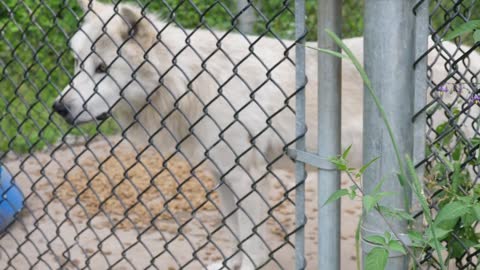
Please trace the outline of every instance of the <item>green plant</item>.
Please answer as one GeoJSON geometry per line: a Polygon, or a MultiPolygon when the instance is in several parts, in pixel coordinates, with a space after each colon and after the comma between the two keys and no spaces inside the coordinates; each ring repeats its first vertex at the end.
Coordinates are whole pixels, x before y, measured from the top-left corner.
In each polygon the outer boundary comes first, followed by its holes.
{"type": "Polygon", "coordinates": [[[446,40],[450,40],[456,37],[462,36],[462,43],[471,46],[478,42],[478,36],[480,33],[475,34],[477,38],[475,41],[473,35],[463,35],[469,32],[472,33],[475,29],[479,29],[475,25],[480,19],[480,2],[477,0],[471,0],[459,2],[457,1],[449,1],[443,0],[441,1],[430,1],[429,7],[430,13],[430,25],[432,29],[432,34],[438,35],[446,40]]]}
{"type": "MultiPolygon", "coordinates": [[[[347,158],[351,148],[350,145],[339,157],[329,158],[330,162],[336,165],[337,169],[346,173],[353,184],[349,189],[341,189],[333,193],[324,204],[330,203],[344,196],[347,196],[351,199],[355,199],[358,195],[362,195],[362,199],[364,207],[365,214],[373,210],[377,211],[383,219],[394,235],[396,239],[392,238],[391,234],[387,232],[383,235],[374,235],[365,237],[365,240],[376,246],[368,253],[365,264],[366,268],[376,270],[385,269],[389,253],[393,251],[397,251],[404,254],[408,253],[413,256],[413,252],[406,244],[399,241],[399,237],[395,232],[387,217],[392,217],[402,219],[413,220],[413,218],[408,212],[392,209],[381,205],[379,202],[382,198],[395,194],[391,192],[380,192],[384,180],[379,182],[370,194],[366,194],[358,183],[361,182],[363,174],[378,158],[376,158],[367,163],[359,169],[350,168],[347,163],[347,158]]],[[[356,243],[356,256],[360,259],[360,230],[363,219],[360,217],[356,231],[355,237],[356,243]]],[[[357,269],[360,269],[360,260],[357,260],[357,269]]]]}
{"type": "Polygon", "coordinates": [[[480,20],[473,20],[466,22],[454,28],[450,33],[446,35],[444,39],[447,40],[451,40],[455,38],[465,34],[470,33],[472,34],[472,38],[475,43],[480,41],[480,20]]]}
{"type": "MultiPolygon", "coordinates": [[[[324,53],[350,60],[357,69],[363,80],[369,93],[373,98],[391,138],[392,146],[395,150],[399,167],[398,178],[403,185],[407,184],[417,198],[422,208],[427,225],[423,230],[410,225],[409,237],[412,243],[411,247],[398,240],[399,239],[386,217],[391,216],[411,222],[413,218],[409,213],[388,208],[379,204],[381,198],[392,195],[392,193],[380,192],[382,180],[371,194],[365,194],[357,182],[373,161],[358,170],[348,167],[346,160],[350,147],[340,157],[332,158],[331,162],[336,165],[339,170],[346,172],[354,184],[354,188],[338,190],[327,201],[328,203],[348,194],[350,198],[355,198],[358,192],[363,195],[363,202],[365,211],[376,210],[384,220],[395,237],[389,234],[369,236],[365,240],[377,245],[368,254],[366,260],[367,269],[379,270],[385,268],[389,253],[393,250],[408,254],[416,267],[421,267],[412,248],[422,250],[433,249],[436,254],[440,268],[445,269],[450,259],[458,258],[464,254],[466,248],[480,248],[479,237],[475,230],[475,225],[480,219],[480,209],[478,189],[472,187],[468,173],[463,170],[465,162],[462,157],[465,145],[458,143],[452,155],[453,164],[446,158],[442,158],[442,163],[436,167],[438,172],[435,179],[446,179],[445,186],[440,186],[441,192],[436,198],[439,208],[437,215],[432,215],[428,201],[424,194],[422,185],[412,162],[408,156],[405,157],[406,168],[403,164],[394,135],[391,131],[390,124],[382,107],[363,68],[351,52],[345,45],[334,33],[327,30],[328,35],[344,50],[345,54],[323,49],[316,49],[324,53]],[[442,253],[445,249],[447,256],[444,260],[442,253]]],[[[451,136],[439,141],[441,146],[450,145],[451,136]]],[[[446,128],[446,124],[439,126],[437,131],[440,135],[446,128]]],[[[356,230],[357,250],[359,249],[359,229],[356,230]]]]}
{"type": "MultiPolygon", "coordinates": [[[[411,246],[419,251],[433,250],[436,254],[439,268],[445,269],[451,259],[461,259],[469,248],[480,249],[480,236],[477,232],[476,225],[480,220],[480,187],[472,183],[471,176],[466,167],[480,164],[480,154],[476,150],[480,144],[480,138],[476,137],[471,138],[469,142],[462,139],[454,142],[457,123],[462,110],[451,105],[453,114],[450,120],[436,126],[436,132],[438,139],[428,150],[438,157],[429,175],[426,176],[426,188],[436,195],[431,200],[439,209],[433,214],[414,166],[409,157],[405,157],[406,166],[403,165],[396,144],[394,135],[390,130],[390,125],[382,106],[376,97],[366,73],[350,51],[334,33],[327,31],[330,37],[344,50],[345,54],[323,49],[316,49],[322,52],[352,61],[360,74],[382,117],[389,133],[399,166],[398,179],[409,186],[420,203],[427,225],[423,230],[410,225],[409,237],[411,241],[411,246]],[[448,155],[444,149],[452,149],[448,155]],[[445,252],[445,259],[441,252],[445,252]],[[472,157],[472,153],[478,157],[472,157]]],[[[381,198],[392,195],[393,193],[379,192],[382,181],[371,194],[364,194],[360,186],[356,183],[354,188],[340,190],[331,195],[327,203],[347,195],[351,198],[356,198],[358,193],[363,194],[363,201],[365,211],[376,210],[385,221],[387,216],[394,217],[412,222],[413,218],[409,213],[388,208],[378,204],[381,198]]],[[[391,235],[368,236],[366,241],[378,245],[367,256],[367,269],[384,269],[388,255],[392,250],[390,244],[392,240],[391,235]]],[[[331,159],[338,169],[347,173],[353,183],[359,182],[364,172],[374,160],[357,170],[349,167],[346,161],[350,147],[341,156],[331,159]]],[[[413,256],[414,252],[404,245],[401,249],[396,245],[402,242],[392,242],[397,251],[408,253],[416,266],[421,267],[413,256]]],[[[468,106],[478,106],[477,95],[469,100],[468,106]]],[[[466,27],[461,30],[457,29],[452,35],[454,37],[467,32],[466,27]]],[[[356,229],[357,251],[359,247],[360,231],[356,229]]],[[[444,92],[442,88],[438,90],[444,92]]]]}
{"type": "Polygon", "coordinates": [[[20,1],[7,0],[0,3],[0,66],[1,70],[0,79],[0,130],[2,134],[0,138],[0,152],[11,150],[18,152],[24,152],[42,149],[47,145],[55,143],[64,134],[71,133],[75,135],[91,136],[99,132],[110,134],[115,131],[115,123],[111,121],[99,127],[93,125],[85,126],[81,128],[72,128],[65,124],[63,120],[55,115],[50,114],[50,107],[54,99],[62,89],[67,85],[72,74],[72,67],[73,59],[67,47],[69,36],[77,28],[80,11],[76,6],[72,8],[68,2],[57,0],[45,2],[40,2],[32,0],[20,1]]]}

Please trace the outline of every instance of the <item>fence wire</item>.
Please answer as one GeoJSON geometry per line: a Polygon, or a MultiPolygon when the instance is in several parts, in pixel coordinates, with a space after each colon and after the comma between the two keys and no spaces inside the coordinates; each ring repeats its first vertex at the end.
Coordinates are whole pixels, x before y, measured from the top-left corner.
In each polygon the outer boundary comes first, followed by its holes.
{"type": "MultiPolygon", "coordinates": [[[[427,105],[417,113],[426,113],[426,148],[425,159],[416,165],[425,167],[425,191],[428,196],[431,209],[436,213],[448,204],[468,194],[478,194],[479,165],[478,160],[479,117],[478,96],[480,89],[480,57],[479,52],[480,44],[473,41],[472,35],[464,35],[452,41],[445,41],[444,36],[463,23],[479,19],[480,2],[473,0],[458,0],[454,1],[432,0],[429,4],[429,29],[430,35],[428,49],[418,61],[428,58],[428,92],[427,105]]],[[[476,221],[463,218],[456,223],[449,225],[448,232],[441,240],[450,255],[447,259],[449,266],[458,269],[478,269],[479,263],[478,239],[477,235],[478,229],[476,221]]],[[[421,255],[423,263],[430,269],[440,269],[438,259],[431,249],[421,255]]],[[[417,6],[426,2],[420,0],[417,6]]]]}
{"type": "Polygon", "coordinates": [[[293,167],[294,161],[287,157],[286,150],[295,144],[295,51],[294,32],[294,0],[267,4],[268,10],[250,1],[238,11],[231,1],[114,1],[107,4],[96,1],[33,1],[0,1],[0,107],[2,111],[0,147],[5,181],[2,185],[0,252],[0,269],[235,269],[239,266],[259,268],[268,265],[277,269],[292,269],[292,264],[285,264],[284,254],[293,254],[295,232],[304,225],[292,222],[296,187],[293,174],[278,168],[293,167]],[[256,14],[255,36],[248,36],[239,30],[239,17],[247,10],[256,14]],[[264,191],[266,181],[273,182],[274,192],[264,191]]]}
{"type": "MultiPolygon", "coordinates": [[[[108,6],[88,1],[80,1],[84,6],[68,0],[42,1],[0,1],[0,158],[3,164],[0,207],[0,269],[205,269],[218,261],[231,270],[240,264],[252,264],[256,269],[267,265],[277,269],[293,269],[293,255],[295,248],[294,234],[304,225],[293,223],[296,186],[292,172],[284,169],[295,164],[285,153],[298,139],[293,132],[295,127],[295,94],[304,87],[295,88],[295,44],[295,24],[294,1],[248,1],[240,11],[234,1],[196,1],[192,0],[130,1],[126,10],[123,1],[113,1],[108,6]],[[252,37],[240,31],[239,17],[248,10],[255,18],[252,37]],[[262,192],[266,181],[273,182],[273,193],[262,192]],[[75,98],[79,104],[76,109],[69,107],[75,98]],[[272,151],[269,141],[281,146],[272,151]],[[275,102],[267,103],[268,97],[274,97],[275,102]],[[227,205],[221,204],[219,199],[226,199],[227,205]]],[[[425,191],[433,210],[438,211],[454,192],[456,197],[478,191],[479,106],[480,46],[470,37],[457,38],[454,42],[441,41],[447,33],[461,23],[479,18],[480,2],[473,0],[430,0],[430,33],[428,50],[419,60],[428,58],[428,103],[419,113],[426,112],[426,158],[416,165],[425,167],[425,191]]],[[[476,221],[469,225],[461,221],[443,242],[452,256],[449,260],[459,269],[477,269],[479,252],[476,221]]],[[[439,269],[438,261],[429,249],[420,256],[427,268],[439,269]]],[[[362,20],[344,24],[345,37],[361,33],[362,20]]],[[[315,24],[312,1],[306,1],[307,25],[313,28],[315,24]]],[[[345,1],[344,17],[350,16],[349,9],[363,7],[363,1],[345,1]]],[[[315,30],[304,34],[310,40],[315,40],[315,30]]]]}

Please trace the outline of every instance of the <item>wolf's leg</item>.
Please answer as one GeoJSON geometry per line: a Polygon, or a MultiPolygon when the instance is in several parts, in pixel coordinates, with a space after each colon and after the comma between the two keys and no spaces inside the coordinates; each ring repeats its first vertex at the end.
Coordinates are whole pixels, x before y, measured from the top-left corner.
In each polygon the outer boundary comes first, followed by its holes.
{"type": "MultiPolygon", "coordinates": [[[[234,234],[234,239],[238,238],[238,217],[236,209],[236,199],[235,195],[230,186],[226,183],[221,183],[217,189],[220,199],[220,207],[222,214],[223,223],[226,228],[226,230],[234,234]]],[[[216,262],[208,266],[208,270],[232,269],[236,269],[240,266],[241,260],[240,256],[237,255],[232,258],[228,259],[228,262],[222,261],[216,262]],[[225,262],[228,268],[224,266],[225,262]]],[[[235,241],[227,247],[230,249],[235,248],[239,242],[235,241]]],[[[228,254],[227,250],[221,251],[228,254]]]]}
{"type": "MultiPolygon", "coordinates": [[[[226,263],[229,268],[225,268],[222,263],[217,263],[209,266],[208,270],[230,269],[235,270],[252,270],[258,268],[267,261],[268,253],[266,244],[267,238],[265,231],[266,224],[261,222],[267,218],[269,208],[267,202],[269,189],[267,179],[263,179],[256,184],[253,183],[253,179],[243,172],[233,172],[226,177],[224,185],[219,191],[222,203],[222,211],[224,216],[230,214],[234,211],[234,214],[229,216],[226,220],[226,224],[240,241],[240,243],[234,241],[230,247],[236,248],[240,245],[239,250],[236,250],[239,254],[234,257],[233,261],[226,263]]],[[[252,178],[258,179],[258,173],[250,172],[252,178]]]]}
{"type": "Polygon", "coordinates": [[[221,205],[220,207],[222,211],[223,216],[226,220],[225,222],[229,229],[235,232],[238,231],[238,221],[237,214],[233,212],[236,208],[236,200],[235,196],[230,187],[226,184],[221,184],[217,190],[219,194],[221,205]]]}
{"type": "MultiPolygon", "coordinates": [[[[238,244],[236,240],[238,237],[239,224],[238,223],[238,212],[236,202],[236,197],[232,188],[227,183],[223,183],[220,187],[218,191],[222,206],[224,221],[225,226],[228,227],[225,229],[234,234],[231,238],[235,240],[227,247],[230,249],[234,248],[235,249],[238,244]]],[[[230,267],[231,265],[233,270],[240,266],[241,260],[240,262],[241,257],[237,255],[232,258],[228,264],[230,267]]]]}
{"type": "Polygon", "coordinates": [[[269,191],[268,184],[268,179],[263,178],[259,181],[260,174],[256,171],[249,171],[253,178],[258,182],[254,184],[250,177],[246,176],[241,179],[234,179],[232,185],[239,198],[237,205],[239,228],[237,237],[240,238],[242,258],[240,270],[251,270],[256,269],[265,263],[268,257],[268,249],[266,244],[268,240],[265,231],[267,225],[265,221],[267,217],[269,208],[267,203],[269,191]]]}

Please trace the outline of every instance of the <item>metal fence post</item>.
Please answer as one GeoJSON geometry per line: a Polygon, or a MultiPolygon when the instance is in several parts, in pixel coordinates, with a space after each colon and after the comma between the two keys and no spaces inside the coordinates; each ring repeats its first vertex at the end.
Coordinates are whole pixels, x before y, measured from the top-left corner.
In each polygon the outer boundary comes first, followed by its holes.
{"type": "MultiPolygon", "coordinates": [[[[415,52],[414,35],[414,18],[413,14],[414,0],[367,0],[365,8],[365,65],[367,73],[392,125],[393,132],[403,159],[406,153],[412,156],[413,144],[412,119],[414,84],[414,72],[413,68],[415,52]]],[[[401,186],[397,176],[399,168],[390,138],[384,124],[371,96],[366,91],[364,101],[364,113],[363,160],[368,161],[379,156],[381,158],[366,171],[363,182],[364,190],[368,195],[380,181],[385,178],[381,191],[395,191],[395,196],[388,196],[381,200],[380,205],[396,209],[404,209],[409,205],[411,194],[409,190],[401,186]]],[[[362,227],[363,263],[372,246],[364,238],[373,234],[383,234],[387,231],[391,231],[385,222],[374,210],[364,216],[362,227]]],[[[407,269],[408,265],[407,257],[399,253],[391,253],[386,269],[393,270],[407,269]]],[[[407,229],[406,222],[394,219],[389,221],[396,233],[403,237],[407,229]]]]}
{"type": "Polygon", "coordinates": [[[256,18],[253,7],[249,6],[250,5],[249,1],[250,2],[254,0],[237,0],[237,12],[241,12],[244,8],[248,6],[248,7],[244,12],[239,18],[239,30],[243,33],[248,34],[252,34],[254,29],[254,25],[256,18]]]}
{"type": "MultiPolygon", "coordinates": [[[[318,155],[321,157],[328,157],[337,156],[341,150],[340,137],[341,133],[341,59],[323,53],[319,53],[318,60],[318,155]]],[[[340,188],[340,172],[337,170],[329,170],[319,169],[318,176],[318,255],[318,264],[321,269],[327,269],[336,270],[340,269],[340,200],[330,204],[323,206],[330,195],[340,188]]],[[[340,52],[339,46],[326,34],[325,29],[329,29],[341,37],[342,0],[318,0],[318,44],[319,48],[324,48],[340,52]]]]}
{"type": "MultiPolygon", "coordinates": [[[[296,142],[296,151],[305,151],[306,145],[305,135],[306,131],[305,116],[305,87],[306,83],[305,66],[305,37],[306,33],[305,12],[305,0],[295,0],[295,34],[297,43],[295,53],[296,83],[296,136],[299,138],[296,142]]],[[[295,252],[296,258],[295,260],[296,270],[300,270],[305,269],[306,265],[305,256],[305,230],[304,226],[306,222],[305,209],[305,184],[306,174],[305,163],[297,160],[296,165],[296,188],[295,192],[296,224],[297,229],[295,235],[295,252]]]]}
{"type": "MultiPolygon", "coordinates": [[[[413,111],[415,114],[413,120],[413,134],[414,138],[413,147],[413,163],[416,165],[421,163],[425,158],[426,134],[426,110],[424,110],[427,100],[427,92],[428,84],[426,79],[427,77],[428,55],[424,53],[428,50],[429,20],[429,0],[423,0],[418,2],[413,11],[415,16],[415,59],[414,70],[415,74],[414,97],[414,104],[413,111]]],[[[420,180],[423,179],[425,168],[425,164],[422,164],[416,168],[416,170],[420,180]]],[[[422,210],[417,199],[413,196],[412,201],[412,211],[422,210]]],[[[418,220],[416,225],[421,226],[423,220],[418,220]]]]}

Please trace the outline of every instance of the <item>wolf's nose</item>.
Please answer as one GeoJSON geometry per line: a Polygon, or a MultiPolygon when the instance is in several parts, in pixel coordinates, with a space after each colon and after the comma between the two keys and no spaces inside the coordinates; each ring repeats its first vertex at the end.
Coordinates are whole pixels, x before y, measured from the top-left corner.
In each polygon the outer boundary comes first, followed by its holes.
{"type": "Polygon", "coordinates": [[[65,117],[69,114],[69,110],[68,109],[63,103],[56,101],[53,105],[53,110],[63,117],[65,117]]]}

